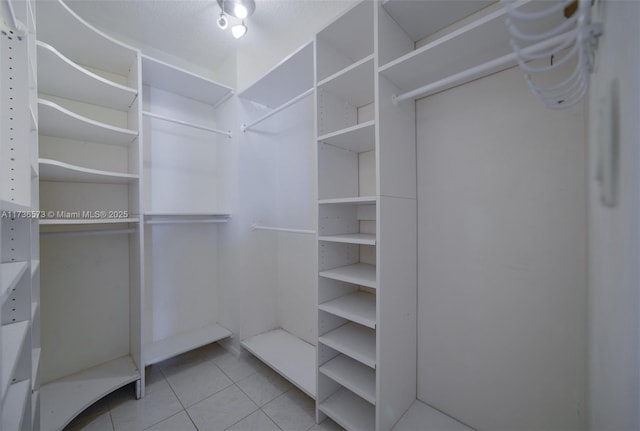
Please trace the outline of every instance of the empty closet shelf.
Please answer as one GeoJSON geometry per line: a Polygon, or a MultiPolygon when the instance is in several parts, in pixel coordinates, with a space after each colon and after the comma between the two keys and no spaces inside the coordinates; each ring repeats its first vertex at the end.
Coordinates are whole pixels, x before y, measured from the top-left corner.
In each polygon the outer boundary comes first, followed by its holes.
{"type": "Polygon", "coordinates": [[[319,404],[319,409],[326,414],[337,423],[346,429],[357,431],[369,431],[375,429],[375,407],[371,404],[345,388],[340,388],[326,400],[319,404]]]}
{"type": "Polygon", "coordinates": [[[128,110],[138,94],[136,90],[113,82],[102,77],[73,62],[47,43],[37,41],[38,69],[38,90],[44,93],[65,98],[124,111],[128,110]]]}
{"type": "Polygon", "coordinates": [[[196,329],[188,332],[184,332],[168,338],[153,342],[147,345],[147,358],[145,361],[145,365],[151,365],[180,354],[231,336],[231,331],[217,324],[213,324],[208,326],[196,329]]]}
{"type": "Polygon", "coordinates": [[[276,329],[243,340],[241,344],[244,348],[284,377],[312,398],[316,398],[316,352],[314,346],[282,329],[276,329]]]}
{"type": "Polygon", "coordinates": [[[353,293],[339,297],[321,304],[317,307],[321,310],[352,321],[373,329],[376,327],[376,298],[374,294],[358,291],[353,293]]]}
{"type": "Polygon", "coordinates": [[[2,390],[1,395],[5,396],[14,376],[18,361],[24,345],[29,326],[29,321],[23,321],[6,325],[2,325],[2,361],[1,368],[2,390]]]}
{"type": "Polygon", "coordinates": [[[318,89],[319,97],[325,91],[356,107],[363,106],[373,102],[374,98],[374,56],[372,54],[338,72],[318,83],[318,89]]]}
{"type": "Polygon", "coordinates": [[[323,199],[318,201],[319,205],[330,204],[342,204],[349,205],[353,204],[362,205],[367,205],[376,204],[377,200],[376,196],[361,196],[359,197],[336,198],[328,199],[323,199]]]}
{"type": "Polygon", "coordinates": [[[31,392],[31,384],[29,379],[11,385],[4,401],[3,408],[3,412],[8,412],[11,414],[4,414],[2,420],[2,430],[19,430],[23,429],[22,424],[28,403],[28,397],[31,392]]]}
{"type": "Polygon", "coordinates": [[[135,182],[139,179],[138,175],[93,169],[77,166],[59,161],[48,159],[39,159],[40,180],[45,181],[68,182],[93,183],[118,184],[135,182]]]}
{"type": "Polygon", "coordinates": [[[336,242],[353,244],[368,245],[376,245],[376,234],[351,233],[353,234],[329,235],[318,236],[318,240],[323,241],[336,242]]]}
{"type": "Polygon", "coordinates": [[[347,323],[330,332],[319,337],[319,342],[372,368],[376,367],[376,334],[374,330],[354,323],[347,323]]]}
{"type": "Polygon", "coordinates": [[[70,139],[74,140],[101,143],[106,144],[127,146],[133,142],[139,134],[135,131],[115,126],[100,122],[80,115],[66,109],[48,100],[38,99],[38,105],[39,131],[41,135],[70,139]]]}
{"type": "Polygon", "coordinates": [[[323,277],[337,280],[373,288],[377,288],[376,275],[376,267],[377,266],[363,263],[358,263],[354,264],[321,271],[318,274],[323,277]]]}
{"type": "Polygon", "coordinates": [[[102,397],[127,384],[140,379],[140,373],[130,356],[125,356],[88,369],[59,379],[42,386],[40,391],[41,395],[41,419],[42,429],[49,430],[61,430],[78,414],[102,397]]]}
{"type": "Polygon", "coordinates": [[[370,403],[375,405],[376,401],[376,390],[375,392],[376,379],[375,370],[364,365],[344,355],[338,355],[320,367],[319,371],[326,376],[350,390],[370,403]]]}
{"type": "Polygon", "coordinates": [[[1,302],[3,305],[6,298],[21,279],[28,267],[28,262],[15,262],[13,263],[2,263],[0,267],[1,269],[1,285],[0,283],[1,302]]]}
{"type": "Polygon", "coordinates": [[[374,150],[375,144],[375,121],[373,120],[363,123],[320,136],[318,137],[318,141],[351,151],[358,153],[374,150]]]}

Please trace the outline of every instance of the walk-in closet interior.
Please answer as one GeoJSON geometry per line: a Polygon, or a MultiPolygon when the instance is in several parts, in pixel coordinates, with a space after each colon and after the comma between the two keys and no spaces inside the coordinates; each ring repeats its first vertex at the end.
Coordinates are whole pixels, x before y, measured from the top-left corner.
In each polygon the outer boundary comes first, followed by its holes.
{"type": "Polygon", "coordinates": [[[352,430],[640,430],[640,135],[640,2],[633,0],[171,0],[167,1],[1,0],[0,123],[1,430],[153,429],[352,430]],[[286,387],[298,394],[312,419],[305,426],[268,406],[286,387]],[[221,393],[234,386],[236,410],[253,406],[233,420],[214,416],[221,393]],[[268,374],[259,391],[280,390],[259,401],[238,379],[247,369],[268,374]],[[132,428],[114,416],[116,394],[129,393],[127,416],[152,415],[132,428]],[[159,393],[158,375],[175,403],[169,408],[139,406],[159,393]],[[201,363],[206,348],[228,361],[201,363]],[[91,410],[103,422],[77,422],[91,410]],[[228,372],[234,360],[245,369],[228,372]],[[190,377],[178,384],[179,371],[190,377]]]}

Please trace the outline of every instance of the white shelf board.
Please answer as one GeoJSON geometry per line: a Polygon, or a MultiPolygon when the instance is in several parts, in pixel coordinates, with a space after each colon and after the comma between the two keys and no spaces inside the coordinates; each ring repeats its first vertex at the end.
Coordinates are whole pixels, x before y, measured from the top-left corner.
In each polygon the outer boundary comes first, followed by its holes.
{"type": "Polygon", "coordinates": [[[138,175],[100,170],[82,167],[55,160],[41,158],[39,161],[40,181],[68,182],[89,183],[124,184],[137,181],[139,177],[138,175]]]}
{"type": "Polygon", "coordinates": [[[213,324],[208,326],[196,329],[192,331],[180,333],[174,336],[151,343],[146,346],[146,354],[145,365],[151,365],[180,354],[231,336],[231,331],[217,324],[213,324]]]}
{"type": "Polygon", "coordinates": [[[326,400],[319,404],[318,408],[338,424],[350,431],[370,431],[375,429],[375,407],[371,404],[347,389],[340,388],[326,400]]]}
{"type": "Polygon", "coordinates": [[[63,428],[79,413],[99,399],[119,388],[140,378],[140,374],[138,370],[130,356],[125,356],[49,383],[41,387],[41,422],[43,430],[59,430],[63,428]]]}
{"type": "Polygon", "coordinates": [[[47,43],[37,41],[38,65],[38,91],[47,94],[124,111],[128,110],[138,94],[135,89],[110,81],[76,64],[47,43]]]}
{"type": "Polygon", "coordinates": [[[43,219],[39,220],[39,225],[79,225],[102,224],[111,224],[134,223],[138,223],[140,218],[125,218],[119,219],[113,218],[109,218],[101,219],[103,218],[89,219],[77,219],[71,218],[69,219],[43,219]]]}
{"type": "Polygon", "coordinates": [[[330,133],[318,137],[318,141],[334,146],[358,153],[369,151],[375,149],[375,121],[373,120],[363,123],[330,133]]]}
{"type": "Polygon", "coordinates": [[[3,404],[2,426],[2,430],[21,430],[27,405],[28,405],[28,397],[31,392],[31,385],[29,380],[24,380],[10,386],[9,390],[3,404]]]}
{"type": "Polygon", "coordinates": [[[240,98],[252,101],[271,108],[276,108],[313,87],[314,67],[314,49],[313,42],[309,42],[297,50],[282,61],[259,79],[238,94],[240,98]]]}
{"type": "Polygon", "coordinates": [[[374,56],[372,54],[329,77],[318,83],[318,92],[326,91],[355,107],[364,106],[374,101],[374,56]]]}
{"type": "Polygon", "coordinates": [[[377,288],[376,275],[376,266],[374,265],[363,263],[355,263],[357,264],[348,265],[331,269],[320,271],[319,275],[323,277],[346,282],[373,288],[377,288]]]}
{"type": "Polygon", "coordinates": [[[37,20],[37,34],[39,39],[55,47],[62,52],[75,63],[118,74],[122,76],[128,76],[129,72],[134,66],[137,60],[137,51],[130,47],[114,39],[90,25],[74,12],[60,0],[36,1],[36,16],[42,18],[37,20]]]}
{"type": "Polygon", "coordinates": [[[282,329],[277,329],[242,340],[241,345],[250,352],[312,398],[316,398],[316,350],[314,346],[282,329]]]}
{"type": "Polygon", "coordinates": [[[319,368],[320,372],[353,392],[370,403],[376,405],[376,371],[344,355],[338,355],[319,368]]]}
{"type": "Polygon", "coordinates": [[[22,351],[27,333],[29,328],[29,321],[23,321],[6,325],[2,325],[2,361],[1,368],[2,390],[1,394],[5,395],[10,385],[17,365],[18,359],[22,351]]]}
{"type": "Polygon", "coordinates": [[[361,291],[357,291],[350,294],[339,297],[321,304],[317,307],[321,310],[355,322],[370,328],[375,329],[376,325],[376,296],[371,293],[361,291]]]}
{"type": "Polygon", "coordinates": [[[372,368],[376,367],[376,337],[375,330],[358,325],[354,323],[347,323],[328,333],[319,337],[319,342],[340,352],[372,368]]]}
{"type": "Polygon", "coordinates": [[[414,1],[400,0],[387,0],[383,2],[383,7],[386,11],[414,42],[422,39],[437,32],[495,2],[495,0],[458,0],[454,1],[446,0],[414,1]]]}
{"type": "Polygon", "coordinates": [[[17,284],[28,268],[28,262],[14,262],[12,263],[2,263],[0,267],[1,279],[1,297],[1,303],[4,304],[5,300],[9,296],[11,291],[17,284]]]}
{"type": "Polygon", "coordinates": [[[145,216],[154,217],[203,217],[222,217],[227,218],[231,217],[231,212],[226,211],[218,212],[182,212],[178,211],[172,212],[161,212],[149,211],[144,213],[145,216]]]}
{"type": "Polygon", "coordinates": [[[148,85],[190,98],[211,105],[215,105],[224,100],[233,94],[233,90],[229,87],[193,73],[145,55],[142,55],[142,80],[143,84],[148,85]]]}
{"type": "Polygon", "coordinates": [[[331,199],[323,199],[318,201],[319,205],[330,204],[352,204],[365,205],[376,204],[377,200],[376,196],[364,196],[360,197],[339,198],[331,199]]]}
{"type": "Polygon", "coordinates": [[[404,414],[392,429],[394,431],[414,431],[418,429],[449,431],[472,431],[472,429],[452,418],[420,401],[416,400],[404,414]]]}
{"type": "Polygon", "coordinates": [[[41,348],[34,348],[32,351],[32,389],[34,389],[39,377],[40,363],[41,352],[41,348]]]}
{"type": "Polygon", "coordinates": [[[473,21],[381,67],[379,72],[388,78],[402,91],[410,91],[497,58],[511,53],[510,36],[505,23],[505,12],[503,7],[473,21]]]}
{"type": "Polygon", "coordinates": [[[99,122],[77,114],[66,109],[48,100],[38,99],[39,131],[41,135],[44,135],[75,140],[125,146],[131,144],[138,135],[136,131],[118,127],[99,122]]]}
{"type": "Polygon", "coordinates": [[[353,233],[349,234],[333,235],[319,236],[317,240],[323,241],[344,243],[366,245],[376,245],[376,235],[374,234],[353,233]]]}

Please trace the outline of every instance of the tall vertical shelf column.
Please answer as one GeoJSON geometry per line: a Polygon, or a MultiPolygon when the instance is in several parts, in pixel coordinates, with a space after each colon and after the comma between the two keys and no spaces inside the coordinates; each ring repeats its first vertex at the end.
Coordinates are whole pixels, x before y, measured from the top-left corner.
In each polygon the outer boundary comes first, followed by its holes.
{"type": "Polygon", "coordinates": [[[39,293],[37,228],[38,204],[37,170],[33,169],[37,154],[37,130],[34,92],[36,87],[35,64],[35,25],[32,1],[17,1],[13,3],[17,20],[25,25],[26,34],[19,36],[14,29],[4,29],[0,42],[2,68],[0,72],[0,97],[2,101],[0,152],[0,165],[2,178],[0,196],[0,234],[2,246],[0,253],[0,369],[0,429],[39,429],[38,418],[39,390],[38,374],[39,364],[39,293]]]}
{"type": "Polygon", "coordinates": [[[142,344],[140,327],[142,273],[140,267],[144,231],[139,228],[142,164],[140,138],[141,107],[138,95],[141,86],[139,52],[112,39],[89,25],[60,0],[37,2],[38,22],[38,108],[40,203],[41,271],[43,284],[41,295],[40,318],[42,324],[41,379],[41,424],[44,429],[61,429],[90,404],[121,386],[136,381],[140,397],[143,379],[142,344]]]}
{"type": "Polygon", "coordinates": [[[145,186],[144,193],[145,251],[144,270],[145,274],[143,327],[144,339],[144,364],[149,365],[198,347],[229,337],[232,332],[218,323],[218,227],[231,217],[225,190],[224,155],[232,143],[230,132],[216,127],[216,108],[234,94],[231,88],[148,56],[142,56],[143,105],[145,186]]]}
{"type": "Polygon", "coordinates": [[[378,73],[379,53],[379,2],[363,2],[348,11],[318,34],[316,59],[318,134],[318,177],[319,199],[318,234],[319,259],[318,306],[319,343],[318,352],[318,421],[327,416],[349,430],[389,430],[415,400],[416,356],[416,187],[414,114],[413,107],[397,109],[390,100],[394,90],[378,73]],[[354,38],[353,28],[359,29],[354,38]]]}

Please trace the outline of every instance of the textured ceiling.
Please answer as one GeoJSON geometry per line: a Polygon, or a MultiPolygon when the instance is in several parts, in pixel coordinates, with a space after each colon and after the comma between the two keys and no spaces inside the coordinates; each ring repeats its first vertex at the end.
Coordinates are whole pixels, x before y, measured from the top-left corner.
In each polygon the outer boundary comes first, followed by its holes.
{"type": "MultiPolygon", "coordinates": [[[[256,0],[256,12],[246,20],[248,34],[238,41],[232,37],[229,28],[225,31],[220,30],[215,23],[220,11],[215,0],[67,0],[67,4],[88,22],[117,38],[142,49],[149,48],[166,53],[203,69],[214,70],[236,50],[245,48],[260,49],[260,45],[280,40],[286,41],[291,34],[302,34],[311,25],[315,31],[351,4],[355,0],[256,0]]],[[[237,21],[231,17],[230,25],[237,21]]]]}

